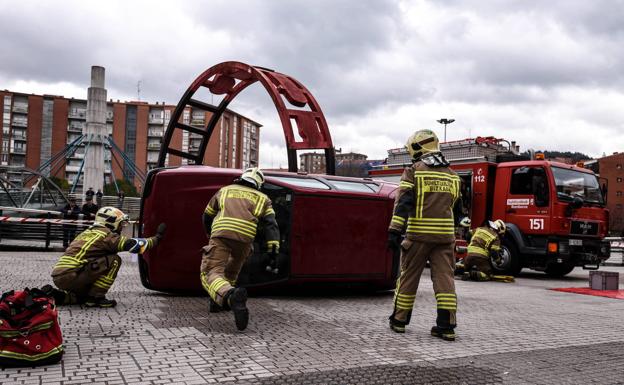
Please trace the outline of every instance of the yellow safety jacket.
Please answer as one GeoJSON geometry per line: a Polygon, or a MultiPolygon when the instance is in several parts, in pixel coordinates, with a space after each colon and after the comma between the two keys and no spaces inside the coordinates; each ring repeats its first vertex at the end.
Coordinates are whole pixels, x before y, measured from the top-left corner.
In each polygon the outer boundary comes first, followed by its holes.
{"type": "Polygon", "coordinates": [[[56,264],[53,269],[52,276],[65,273],[71,270],[80,270],[88,263],[90,259],[115,254],[122,251],[128,251],[134,253],[142,253],[158,244],[159,238],[156,236],[148,238],[128,238],[117,233],[104,226],[94,225],[81,233],[72,241],[56,264]]]}
{"type": "Polygon", "coordinates": [[[485,257],[489,259],[490,251],[500,252],[500,239],[497,233],[492,229],[488,227],[481,227],[476,229],[474,234],[471,239],[470,243],[468,247],[468,255],[476,255],[485,257]]]}
{"type": "Polygon", "coordinates": [[[251,243],[255,238],[259,222],[263,222],[267,248],[274,247],[279,250],[279,231],[271,201],[265,194],[257,190],[243,185],[234,184],[222,188],[212,197],[205,209],[205,214],[213,218],[211,226],[210,236],[230,239],[238,241],[251,243]]]}
{"type": "Polygon", "coordinates": [[[433,167],[419,161],[404,170],[395,200],[393,216],[389,227],[389,231],[403,232],[406,228],[406,236],[410,239],[434,243],[442,243],[453,242],[455,238],[456,217],[454,213],[461,210],[460,189],[461,180],[456,173],[446,166],[433,167]]]}

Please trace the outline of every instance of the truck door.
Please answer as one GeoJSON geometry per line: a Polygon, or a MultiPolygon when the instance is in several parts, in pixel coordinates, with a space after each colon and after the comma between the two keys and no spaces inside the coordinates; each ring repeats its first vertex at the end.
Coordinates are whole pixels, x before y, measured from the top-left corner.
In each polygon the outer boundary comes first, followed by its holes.
{"type": "Polygon", "coordinates": [[[550,204],[547,175],[544,168],[539,166],[533,167],[522,166],[512,170],[505,208],[506,222],[514,224],[520,228],[524,234],[547,234],[550,230],[550,204]]]}

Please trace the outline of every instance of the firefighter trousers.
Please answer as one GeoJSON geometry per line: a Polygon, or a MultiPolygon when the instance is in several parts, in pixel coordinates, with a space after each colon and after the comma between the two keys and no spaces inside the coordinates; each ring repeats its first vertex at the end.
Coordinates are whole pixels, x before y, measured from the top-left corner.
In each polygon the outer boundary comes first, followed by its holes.
{"type": "Polygon", "coordinates": [[[113,254],[94,258],[89,258],[86,264],[79,268],[64,270],[52,276],[54,284],[60,289],[69,293],[72,298],[71,302],[78,302],[86,297],[103,298],[111,287],[115,280],[121,265],[122,260],[118,255],[113,254]]]}
{"type": "Polygon", "coordinates": [[[464,260],[464,265],[465,271],[469,271],[474,270],[481,272],[489,276],[492,274],[492,269],[489,258],[485,256],[478,254],[469,254],[464,260]]]}
{"type": "Polygon", "coordinates": [[[201,266],[201,282],[203,287],[217,304],[224,306],[224,298],[226,294],[235,284],[241,269],[245,261],[252,251],[252,243],[236,241],[225,238],[211,237],[207,246],[204,246],[203,256],[201,266]]]}
{"type": "Polygon", "coordinates": [[[430,243],[405,239],[401,245],[401,271],[397,282],[394,299],[394,311],[390,318],[394,322],[403,325],[409,324],[414,303],[421,275],[428,260],[431,270],[431,276],[437,304],[437,316],[436,323],[438,327],[445,329],[453,329],[456,325],[456,317],[457,301],[455,292],[454,277],[455,262],[454,257],[454,242],[448,243],[430,243]]]}

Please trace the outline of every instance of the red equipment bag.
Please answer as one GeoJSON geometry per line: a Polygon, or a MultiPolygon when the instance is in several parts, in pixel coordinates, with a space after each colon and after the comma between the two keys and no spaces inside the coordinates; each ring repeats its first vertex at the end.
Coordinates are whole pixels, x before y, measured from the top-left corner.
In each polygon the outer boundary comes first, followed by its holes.
{"type": "Polygon", "coordinates": [[[12,291],[4,293],[0,299],[0,367],[37,366],[51,364],[59,362],[63,354],[62,336],[58,321],[58,314],[54,300],[39,289],[26,289],[22,291],[12,291]]]}

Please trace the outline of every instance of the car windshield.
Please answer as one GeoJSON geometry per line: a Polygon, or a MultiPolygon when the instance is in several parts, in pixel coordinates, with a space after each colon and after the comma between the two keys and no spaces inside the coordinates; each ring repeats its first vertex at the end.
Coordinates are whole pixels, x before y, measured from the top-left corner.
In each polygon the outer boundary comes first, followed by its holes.
{"type": "Polygon", "coordinates": [[[562,200],[570,201],[575,197],[581,197],[585,202],[603,204],[604,202],[597,177],[593,174],[567,169],[556,167],[552,167],[552,172],[554,176],[558,198],[562,200]]]}

